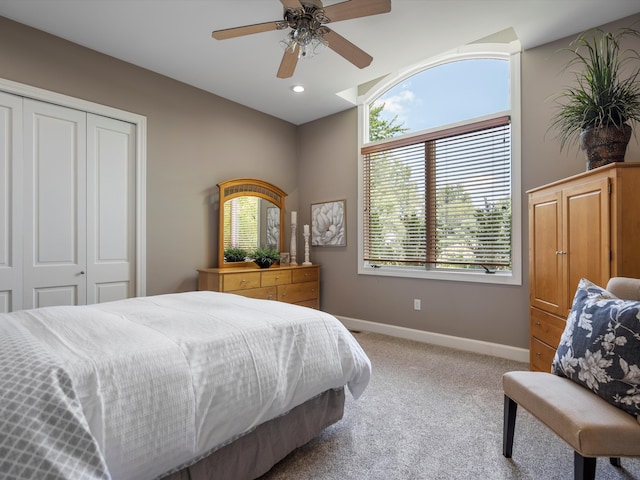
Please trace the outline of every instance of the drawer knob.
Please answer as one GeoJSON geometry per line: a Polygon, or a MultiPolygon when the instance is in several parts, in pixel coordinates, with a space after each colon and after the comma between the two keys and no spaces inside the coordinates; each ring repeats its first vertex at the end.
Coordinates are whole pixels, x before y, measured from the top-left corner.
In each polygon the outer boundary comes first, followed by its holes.
{"type": "Polygon", "coordinates": [[[541,356],[541,352],[536,352],[536,356],[540,357],[541,356]]]}
{"type": "Polygon", "coordinates": [[[271,300],[273,299],[273,295],[268,295],[268,299],[271,300]]]}
{"type": "Polygon", "coordinates": [[[564,251],[556,251],[555,254],[558,255],[565,255],[568,253],[564,251]]]}
{"type": "Polygon", "coordinates": [[[305,277],[309,276],[309,274],[305,272],[304,275],[305,277]]]}
{"type": "Polygon", "coordinates": [[[240,283],[245,283],[248,281],[246,279],[242,279],[240,283]]]}
{"type": "Polygon", "coordinates": [[[535,324],[536,326],[540,326],[541,324],[541,322],[540,321],[536,321],[535,324]]]}

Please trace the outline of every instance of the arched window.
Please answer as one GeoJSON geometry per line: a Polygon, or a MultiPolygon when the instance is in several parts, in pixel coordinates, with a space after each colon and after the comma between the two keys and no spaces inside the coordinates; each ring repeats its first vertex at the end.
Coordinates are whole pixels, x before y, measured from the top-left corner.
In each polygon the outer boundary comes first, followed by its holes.
{"type": "Polygon", "coordinates": [[[363,137],[361,145],[361,174],[360,273],[502,283],[520,283],[520,219],[513,216],[519,212],[519,158],[514,145],[514,120],[519,114],[513,107],[519,97],[517,59],[511,54],[497,52],[492,54],[453,55],[401,76],[361,99],[360,110],[363,137]]]}

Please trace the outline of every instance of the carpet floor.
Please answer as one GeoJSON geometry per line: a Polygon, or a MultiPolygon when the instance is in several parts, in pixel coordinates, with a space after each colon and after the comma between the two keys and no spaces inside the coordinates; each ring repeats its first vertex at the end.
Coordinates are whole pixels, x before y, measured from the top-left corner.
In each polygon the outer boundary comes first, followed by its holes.
{"type": "MultiPolygon", "coordinates": [[[[507,371],[529,369],[527,364],[365,332],[354,334],[371,359],[374,374],[368,388],[357,402],[347,393],[344,418],[306,445],[293,452],[260,479],[265,480],[377,480],[512,479],[573,479],[573,450],[523,409],[518,410],[512,460],[502,456],[503,395],[500,376],[507,371]]],[[[622,469],[614,467],[605,458],[597,460],[597,480],[640,479],[640,459],[622,459],[622,469]]]]}

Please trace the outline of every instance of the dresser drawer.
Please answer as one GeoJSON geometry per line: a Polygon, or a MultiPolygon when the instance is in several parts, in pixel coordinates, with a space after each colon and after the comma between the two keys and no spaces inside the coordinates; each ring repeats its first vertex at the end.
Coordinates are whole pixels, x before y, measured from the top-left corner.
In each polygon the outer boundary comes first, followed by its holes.
{"type": "Polygon", "coordinates": [[[261,284],[263,287],[267,286],[271,286],[287,284],[291,283],[291,278],[292,278],[290,270],[280,270],[277,268],[261,271],[261,284]]]}
{"type": "Polygon", "coordinates": [[[276,300],[277,296],[277,287],[273,286],[268,287],[254,288],[234,291],[229,293],[235,293],[247,297],[259,299],[276,300]]]}
{"type": "Polygon", "coordinates": [[[566,325],[566,321],[558,317],[535,308],[530,308],[530,335],[555,348],[558,346],[562,334],[566,325]]]}
{"type": "Polygon", "coordinates": [[[531,337],[530,342],[530,370],[537,371],[550,372],[553,359],[555,355],[556,349],[542,342],[535,337],[531,337]]]}
{"type": "Polygon", "coordinates": [[[278,286],[278,300],[289,303],[296,303],[308,300],[313,300],[318,298],[318,282],[308,282],[304,283],[297,283],[286,285],[278,286]]]}
{"type": "Polygon", "coordinates": [[[257,271],[255,272],[246,272],[227,274],[223,276],[222,287],[222,292],[232,292],[236,290],[241,290],[261,287],[261,272],[257,271]]]}
{"type": "Polygon", "coordinates": [[[315,267],[316,268],[305,268],[292,271],[292,282],[295,283],[314,282],[318,281],[319,273],[319,268],[315,267]]]}

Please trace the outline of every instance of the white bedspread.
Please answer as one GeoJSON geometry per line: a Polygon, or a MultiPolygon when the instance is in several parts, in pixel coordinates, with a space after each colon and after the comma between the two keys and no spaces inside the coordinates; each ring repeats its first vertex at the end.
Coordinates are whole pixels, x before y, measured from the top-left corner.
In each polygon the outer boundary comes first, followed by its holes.
{"type": "Polygon", "coordinates": [[[59,356],[71,377],[92,433],[96,437],[112,477],[119,480],[155,478],[224,444],[328,389],[348,386],[354,398],[359,397],[368,384],[371,366],[369,360],[356,341],[338,320],[324,312],[273,301],[256,300],[234,295],[211,292],[188,292],[78,307],[54,307],[13,313],[30,332],[59,356]]]}

